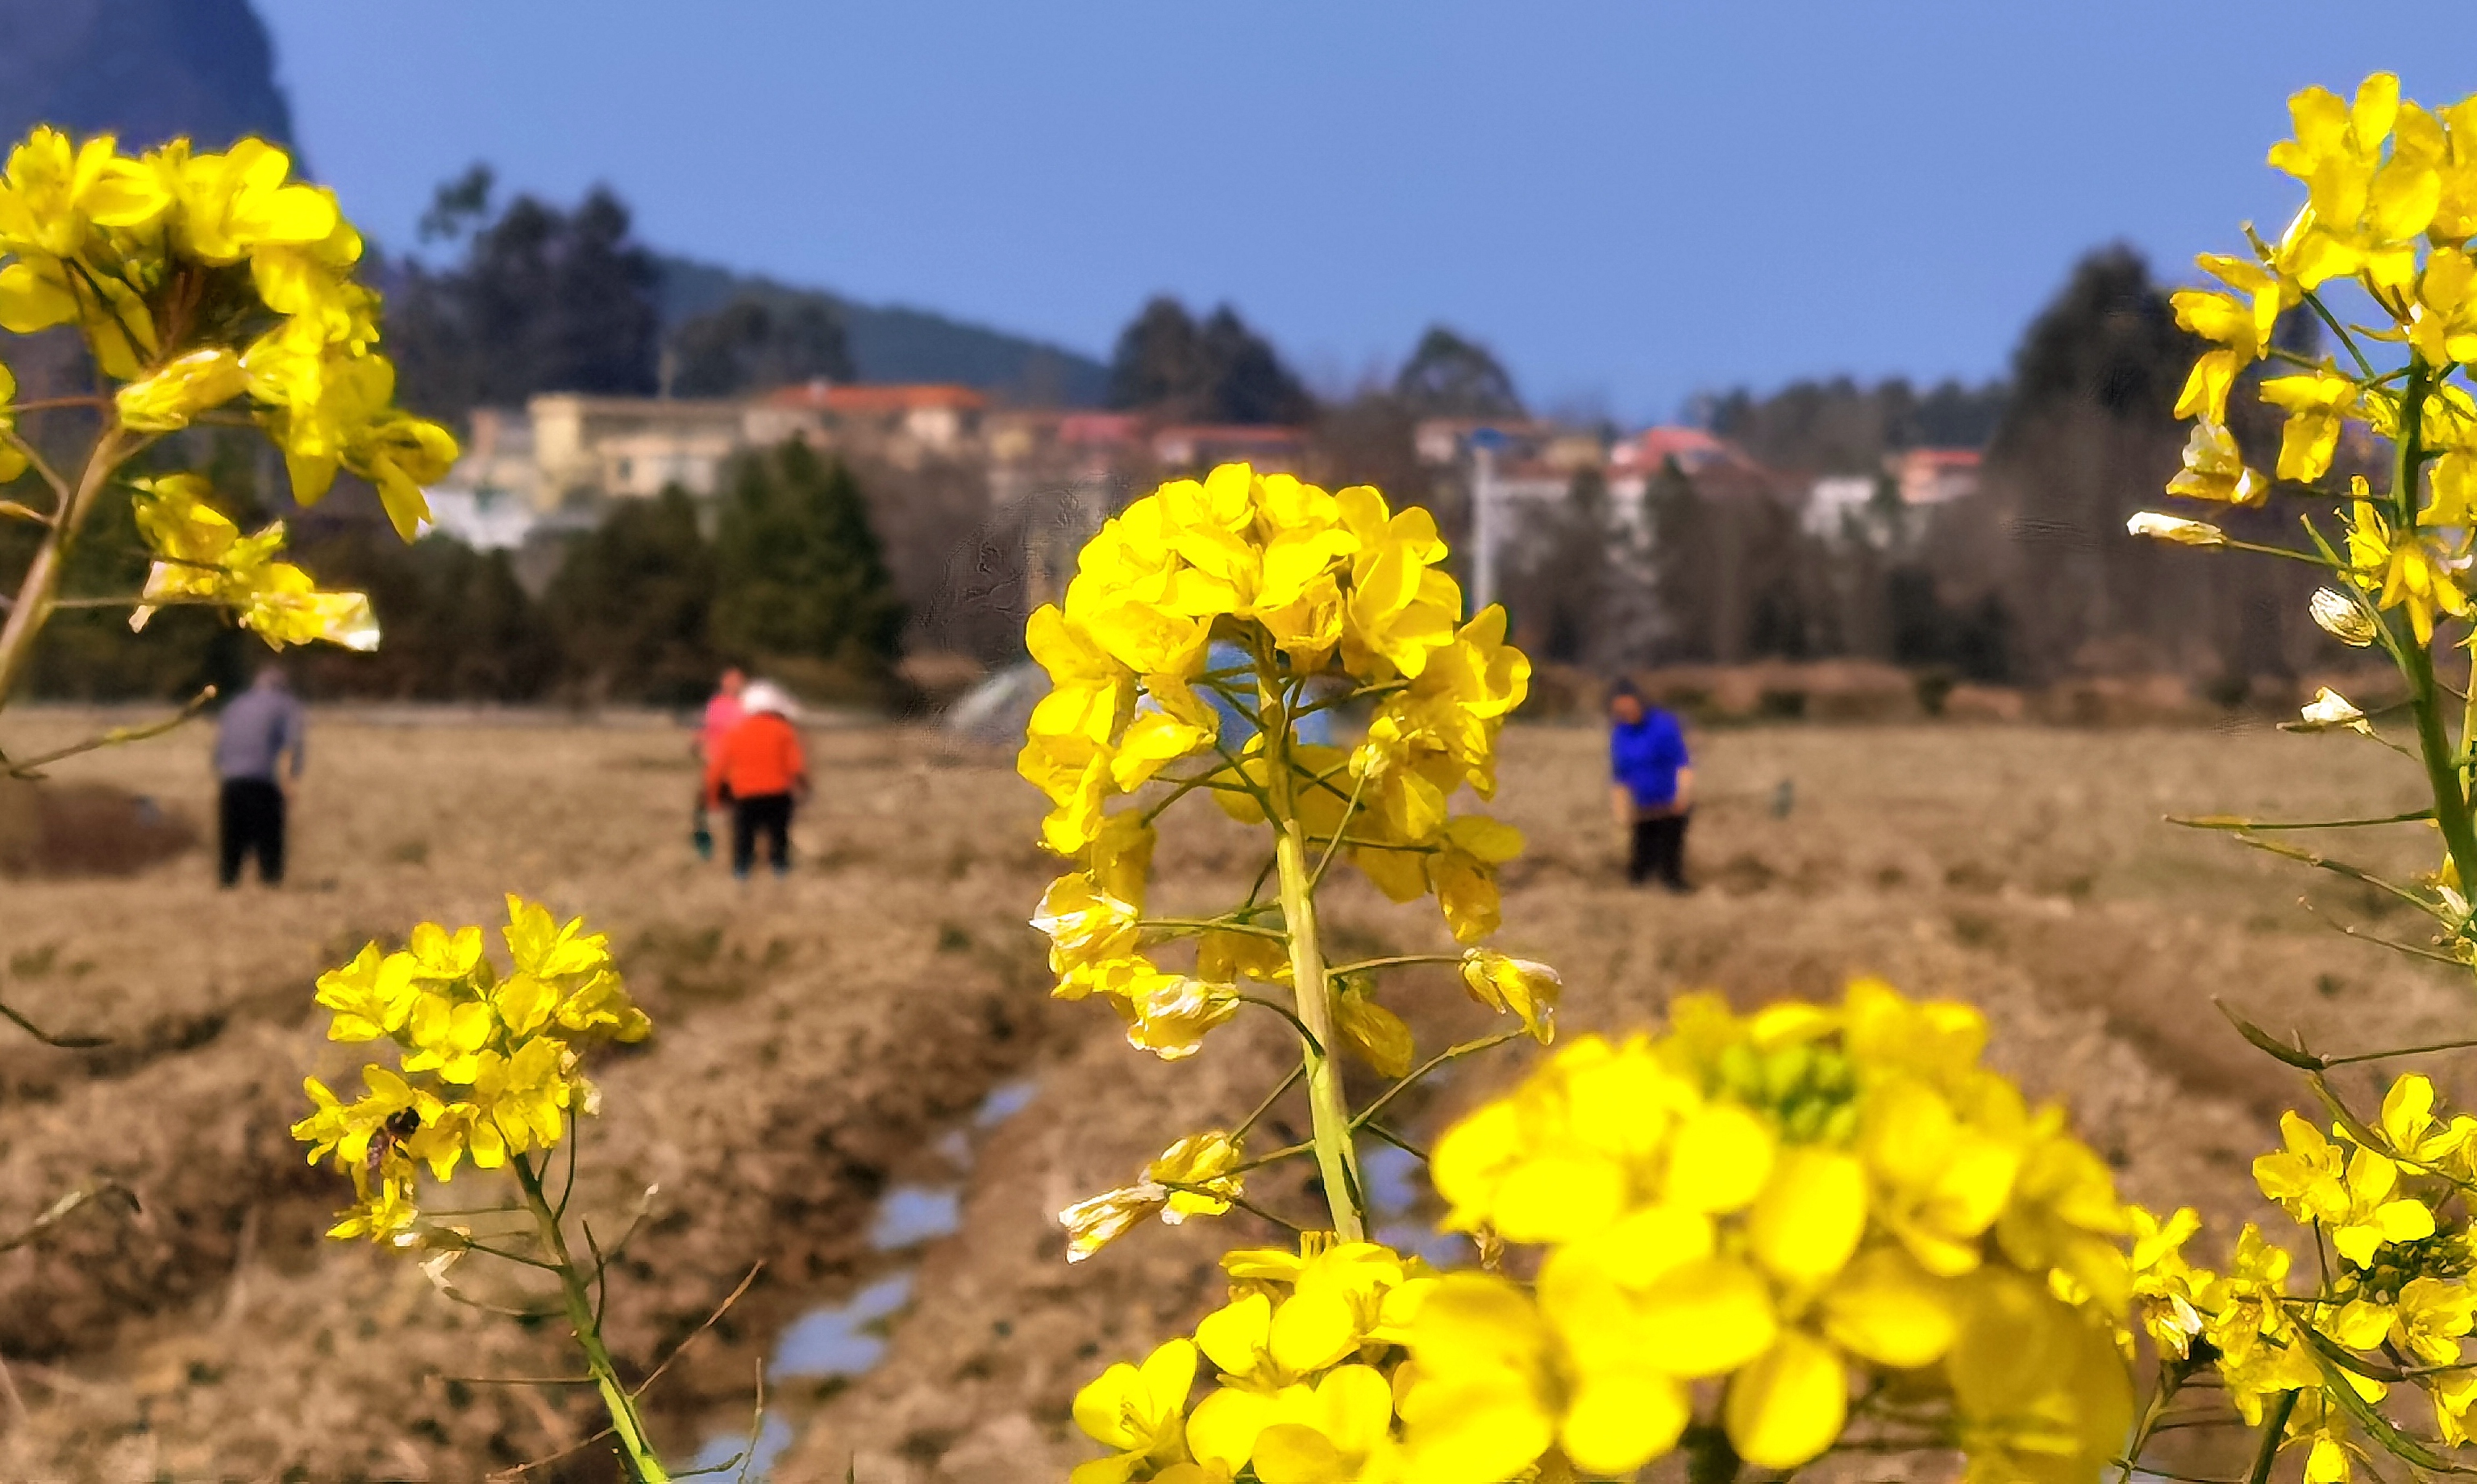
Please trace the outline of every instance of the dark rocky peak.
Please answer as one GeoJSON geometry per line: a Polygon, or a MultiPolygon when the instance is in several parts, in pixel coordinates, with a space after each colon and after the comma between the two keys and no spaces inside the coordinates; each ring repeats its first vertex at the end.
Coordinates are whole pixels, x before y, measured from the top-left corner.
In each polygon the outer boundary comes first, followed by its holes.
{"type": "Polygon", "coordinates": [[[0,0],[0,136],[16,140],[38,123],[52,123],[81,135],[116,132],[127,149],[147,146],[186,134],[203,148],[219,148],[247,134],[292,144],[289,105],[276,82],[270,36],[246,0],[0,0]]]}

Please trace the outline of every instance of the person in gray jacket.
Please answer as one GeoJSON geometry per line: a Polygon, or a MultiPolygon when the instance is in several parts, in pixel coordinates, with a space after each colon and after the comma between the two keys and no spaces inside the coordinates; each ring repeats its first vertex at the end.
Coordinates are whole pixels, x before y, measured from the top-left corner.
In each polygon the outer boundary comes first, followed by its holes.
{"type": "Polygon", "coordinates": [[[280,885],[285,869],[286,817],[285,765],[288,757],[288,779],[298,781],[304,764],[305,720],[301,704],[290,694],[283,672],[271,665],[261,670],[251,687],[225,706],[219,718],[213,761],[220,783],[219,817],[219,880],[225,888],[238,884],[245,856],[255,853],[262,882],[280,885]]]}

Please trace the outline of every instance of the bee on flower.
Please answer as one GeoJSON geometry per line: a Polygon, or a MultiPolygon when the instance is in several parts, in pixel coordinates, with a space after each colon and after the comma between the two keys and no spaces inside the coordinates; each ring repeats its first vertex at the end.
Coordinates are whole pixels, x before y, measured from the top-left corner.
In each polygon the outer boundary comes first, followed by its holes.
{"type": "Polygon", "coordinates": [[[354,1178],[357,1200],[329,1235],[406,1243],[420,1215],[413,1194],[419,1168],[446,1182],[467,1157],[477,1170],[498,1170],[513,1157],[556,1146],[574,1113],[592,1111],[596,1092],[582,1072],[582,1054],[597,1043],[642,1041],[651,1026],[621,986],[602,935],[585,933],[581,918],[561,926],[541,905],[512,897],[501,936],[513,964],[503,976],[485,952],[481,928],[418,925],[405,949],[386,954],[374,944],[318,980],[317,1002],[331,1012],[328,1039],[347,1043],[393,1042],[398,1065],[365,1065],[363,1096],[347,1103],[315,1076],[304,1082],[314,1108],[291,1129],[314,1164],[330,1156],[354,1178]]]}

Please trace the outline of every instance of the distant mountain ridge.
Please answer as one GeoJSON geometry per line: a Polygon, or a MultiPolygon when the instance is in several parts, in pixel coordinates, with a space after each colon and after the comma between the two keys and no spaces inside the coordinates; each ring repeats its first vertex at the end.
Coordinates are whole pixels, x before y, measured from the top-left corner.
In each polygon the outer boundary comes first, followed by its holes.
{"type": "Polygon", "coordinates": [[[205,148],[218,149],[252,134],[290,146],[294,132],[288,101],[275,81],[273,49],[267,32],[246,0],[0,0],[0,135],[13,141],[44,122],[81,134],[115,132],[127,148],[147,147],[185,134],[205,148]]]}
{"type": "MultiPolygon", "coordinates": [[[[0,0],[0,152],[38,124],[51,123],[79,134],[114,133],[132,150],[185,134],[204,148],[221,149],[237,137],[253,134],[298,149],[288,101],[276,81],[274,49],[267,30],[247,0],[0,0]]],[[[682,258],[663,256],[661,308],[665,328],[745,296],[775,306],[807,300],[828,304],[842,319],[854,366],[863,381],[882,383],[957,383],[1019,405],[1098,406],[1106,395],[1107,370],[1097,359],[1065,348],[912,308],[874,305],[682,258]]]]}
{"type": "Polygon", "coordinates": [[[803,301],[821,302],[841,316],[854,367],[861,381],[871,383],[953,383],[974,387],[1003,401],[1028,405],[1097,407],[1105,401],[1109,371],[1098,359],[1060,346],[908,307],[868,305],[826,291],[789,286],[776,281],[682,258],[663,255],[660,299],[665,328],[747,297],[773,308],[803,301]]]}

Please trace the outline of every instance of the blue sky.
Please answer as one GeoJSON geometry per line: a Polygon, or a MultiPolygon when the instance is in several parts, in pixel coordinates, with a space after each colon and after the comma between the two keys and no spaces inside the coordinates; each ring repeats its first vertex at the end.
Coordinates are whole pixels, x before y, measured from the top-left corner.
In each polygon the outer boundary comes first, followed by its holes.
{"type": "Polygon", "coordinates": [[[2400,66],[2411,93],[2437,103],[2477,91],[2477,7],[2464,0],[2389,0],[2379,7],[2149,0],[1465,2],[1459,0],[262,0],[311,162],[380,237],[405,243],[434,184],[480,158],[510,186],[565,198],[607,181],[636,207],[642,235],[661,246],[873,300],[909,302],[1100,352],[1151,292],[1234,303],[1319,384],[1344,384],[1400,356],[1427,322],[1446,320],[1497,348],[1535,403],[1639,420],[1669,414],[1696,388],[1835,373],[1978,377],[2000,373],[2018,329],[2088,246],[2128,238],[2172,274],[2197,250],[2233,245],[2239,219],[2283,220],[2296,196],[2262,157],[2286,127],[2285,95],[2312,82],[2345,90],[2375,66],[2400,66]]]}

